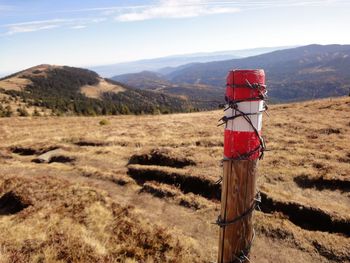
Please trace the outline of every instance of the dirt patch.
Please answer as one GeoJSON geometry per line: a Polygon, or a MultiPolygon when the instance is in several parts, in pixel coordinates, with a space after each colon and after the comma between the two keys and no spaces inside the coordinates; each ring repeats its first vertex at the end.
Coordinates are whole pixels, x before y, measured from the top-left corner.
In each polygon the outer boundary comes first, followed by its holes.
{"type": "Polygon", "coordinates": [[[72,163],[76,160],[75,158],[63,155],[54,155],[52,156],[48,156],[50,157],[43,159],[45,158],[39,158],[39,157],[32,160],[31,162],[40,164],[47,163],[72,163]]]}
{"type": "Polygon", "coordinates": [[[208,199],[215,200],[220,200],[221,192],[221,186],[207,179],[196,176],[192,176],[188,174],[184,173],[180,171],[175,171],[175,169],[167,170],[154,166],[133,165],[128,167],[128,173],[137,183],[142,185],[148,181],[154,181],[167,184],[176,186],[184,193],[193,193],[204,197],[208,199]]]}
{"type": "Polygon", "coordinates": [[[133,155],[130,159],[128,164],[154,165],[165,166],[167,166],[177,168],[182,168],[186,166],[193,165],[197,165],[194,161],[187,158],[182,157],[178,156],[172,156],[168,150],[162,149],[153,149],[149,154],[133,155]]]}
{"type": "Polygon", "coordinates": [[[75,158],[70,157],[62,155],[57,155],[59,156],[54,156],[50,158],[49,163],[71,163],[75,161],[75,158]]]}
{"type": "Polygon", "coordinates": [[[336,218],[324,211],[318,208],[310,207],[298,203],[292,202],[284,202],[275,200],[262,191],[261,196],[261,203],[260,207],[262,212],[271,214],[276,212],[281,214],[287,218],[293,223],[298,226],[304,229],[314,231],[320,231],[332,233],[339,233],[349,237],[350,235],[350,223],[348,220],[336,218]]]}
{"type": "Polygon", "coordinates": [[[103,93],[114,93],[116,94],[120,92],[124,92],[125,88],[119,85],[114,84],[110,83],[105,80],[101,78],[100,77],[99,82],[97,85],[87,85],[80,88],[81,93],[90,98],[101,99],[103,93]]]}
{"type": "Polygon", "coordinates": [[[15,147],[11,147],[10,150],[11,152],[22,156],[27,156],[44,154],[44,153],[60,148],[56,146],[55,146],[39,148],[25,147],[17,146],[13,146],[15,147]]]}
{"type": "Polygon", "coordinates": [[[63,149],[59,148],[49,151],[47,151],[44,153],[38,156],[34,159],[33,158],[32,162],[37,163],[55,163],[53,162],[60,163],[71,163],[75,161],[75,158],[73,157],[67,156],[65,155],[66,153],[63,149]]]}
{"type": "Polygon", "coordinates": [[[345,181],[337,179],[326,179],[322,177],[315,178],[311,178],[306,175],[302,175],[298,176],[293,179],[294,181],[299,187],[304,188],[315,188],[318,190],[322,190],[326,189],[333,190],[340,190],[344,192],[350,192],[350,181],[345,181]]]}
{"type": "Polygon", "coordinates": [[[341,132],[342,131],[338,128],[328,128],[324,129],[320,129],[319,132],[322,134],[330,135],[331,134],[340,134],[341,132]]]}
{"type": "Polygon", "coordinates": [[[21,211],[30,205],[24,203],[21,199],[21,198],[16,195],[16,194],[12,192],[9,192],[5,194],[0,198],[0,215],[10,215],[15,214],[21,211]]]}
{"type": "Polygon", "coordinates": [[[179,205],[190,209],[197,210],[208,207],[208,201],[205,199],[192,193],[183,194],[180,189],[176,187],[171,185],[163,184],[156,182],[145,182],[140,190],[140,194],[145,192],[151,194],[156,197],[161,198],[166,198],[171,201],[179,205]]]}
{"type": "Polygon", "coordinates": [[[34,155],[38,153],[39,152],[35,149],[27,147],[13,147],[9,150],[11,150],[11,152],[19,155],[26,156],[34,155]]]}
{"type": "Polygon", "coordinates": [[[81,140],[73,143],[78,146],[98,147],[107,146],[109,145],[109,143],[100,141],[91,141],[85,140],[81,140]]]}
{"type": "Polygon", "coordinates": [[[167,198],[174,197],[179,194],[178,190],[176,188],[172,188],[168,186],[162,186],[158,183],[154,183],[150,182],[151,183],[145,182],[147,183],[144,183],[140,192],[146,192],[151,194],[156,197],[161,198],[167,198]]]}
{"type": "Polygon", "coordinates": [[[197,210],[209,207],[204,202],[195,195],[191,193],[189,194],[178,197],[178,204],[182,206],[186,207],[190,209],[197,210]]]}
{"type": "Polygon", "coordinates": [[[93,171],[93,172],[81,170],[81,176],[91,178],[100,180],[109,181],[121,186],[127,185],[128,184],[135,183],[133,179],[132,179],[128,176],[124,174],[112,173],[107,173],[99,171],[93,171]]]}

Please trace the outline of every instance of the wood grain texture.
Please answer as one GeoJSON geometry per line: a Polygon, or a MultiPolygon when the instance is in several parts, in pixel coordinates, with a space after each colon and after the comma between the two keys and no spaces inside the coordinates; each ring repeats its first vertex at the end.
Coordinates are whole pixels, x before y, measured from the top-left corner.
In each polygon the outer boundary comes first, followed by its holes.
{"type": "MultiPolygon", "coordinates": [[[[225,160],[223,166],[224,173],[223,176],[221,202],[221,219],[225,222],[233,220],[241,215],[251,207],[254,201],[256,192],[257,160],[243,160],[239,161],[229,160],[225,160]]],[[[218,262],[221,263],[235,262],[237,255],[248,247],[253,237],[252,213],[234,223],[220,228],[218,262]]]]}

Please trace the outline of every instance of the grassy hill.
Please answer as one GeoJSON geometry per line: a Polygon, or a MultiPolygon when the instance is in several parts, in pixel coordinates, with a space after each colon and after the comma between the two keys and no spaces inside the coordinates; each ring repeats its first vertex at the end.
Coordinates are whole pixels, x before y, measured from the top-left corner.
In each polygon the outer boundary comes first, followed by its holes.
{"type": "Polygon", "coordinates": [[[108,79],[101,78],[97,73],[85,69],[62,66],[41,65],[14,74],[0,79],[1,109],[2,115],[6,115],[12,105],[20,115],[26,115],[26,111],[39,112],[47,114],[52,113],[58,115],[62,114],[71,115],[98,115],[102,114],[107,115],[125,114],[132,113],[138,114],[145,113],[167,113],[188,111],[192,109],[191,105],[185,100],[174,96],[170,96],[156,92],[148,91],[142,91],[108,79]]]}
{"type": "MultiPolygon", "coordinates": [[[[266,73],[270,99],[275,102],[292,101],[297,101],[318,98],[347,95],[349,93],[350,85],[350,45],[310,45],[307,46],[276,51],[256,56],[239,59],[234,59],[222,61],[217,61],[205,63],[194,63],[186,66],[186,65],[164,72],[162,77],[163,81],[167,81],[173,85],[206,85],[214,90],[225,86],[225,79],[228,71],[234,69],[263,68],[266,73]]],[[[134,75],[133,79],[138,77],[142,78],[142,73],[140,76],[134,75]]],[[[158,81],[160,76],[157,75],[158,81]]],[[[126,79],[125,83],[129,83],[126,79]]]]}
{"type": "MultiPolygon", "coordinates": [[[[223,128],[215,125],[222,114],[222,110],[196,113],[153,116],[105,116],[110,125],[100,126],[96,117],[0,118],[0,223],[0,262],[93,262],[216,262],[219,234],[218,227],[214,223],[220,211],[220,184],[216,183],[222,174],[221,162],[223,154],[223,128]],[[54,152],[47,163],[35,162],[41,154],[54,152]]],[[[309,263],[348,262],[350,257],[350,97],[343,97],[288,104],[271,105],[268,117],[264,117],[262,130],[268,149],[263,160],[259,161],[257,186],[262,196],[261,211],[254,211],[254,225],[256,233],[251,252],[251,261],[256,263],[277,262],[309,263]]]]}

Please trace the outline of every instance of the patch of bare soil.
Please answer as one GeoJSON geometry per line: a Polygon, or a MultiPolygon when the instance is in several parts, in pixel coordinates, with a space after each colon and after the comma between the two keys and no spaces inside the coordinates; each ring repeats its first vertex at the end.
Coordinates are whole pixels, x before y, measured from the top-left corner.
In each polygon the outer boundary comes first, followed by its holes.
{"type": "Polygon", "coordinates": [[[117,93],[125,91],[125,89],[121,86],[114,84],[110,83],[103,79],[100,79],[98,84],[96,85],[88,85],[81,87],[81,93],[90,98],[93,98],[100,99],[104,92],[105,93],[117,93]]]}
{"type": "Polygon", "coordinates": [[[22,155],[23,156],[27,156],[34,155],[38,153],[38,151],[32,148],[18,147],[15,147],[11,148],[11,151],[16,154],[22,155]]]}
{"type": "Polygon", "coordinates": [[[279,201],[269,196],[265,193],[261,191],[261,203],[260,207],[262,212],[267,213],[279,213],[289,220],[294,224],[302,228],[307,230],[328,232],[329,233],[338,233],[342,234],[346,236],[350,236],[350,218],[346,219],[338,217],[320,209],[303,205],[299,203],[293,202],[279,201]]]}
{"type": "Polygon", "coordinates": [[[151,150],[151,152],[147,154],[135,155],[131,156],[129,163],[130,164],[150,165],[165,166],[176,168],[182,168],[186,166],[192,165],[196,165],[196,163],[192,160],[179,155],[180,154],[172,154],[170,150],[166,149],[162,148],[164,149],[155,149],[151,150]]]}
{"type": "Polygon", "coordinates": [[[209,207],[211,204],[206,199],[201,197],[201,196],[190,193],[185,194],[178,188],[174,186],[151,181],[152,182],[147,182],[143,184],[140,193],[148,193],[158,198],[165,199],[169,200],[179,205],[192,209],[197,210],[209,207]]]}
{"type": "Polygon", "coordinates": [[[10,147],[10,151],[13,153],[23,156],[27,156],[44,154],[44,153],[55,150],[59,148],[58,146],[40,147],[31,147],[13,146],[15,147],[10,147]]]}
{"type": "Polygon", "coordinates": [[[293,179],[294,181],[299,187],[304,188],[314,188],[320,191],[327,189],[332,190],[339,190],[343,192],[350,192],[350,181],[337,179],[331,179],[320,177],[313,178],[306,175],[301,175],[299,176],[298,176],[293,179]]]}
{"type": "Polygon", "coordinates": [[[76,142],[74,142],[75,145],[79,146],[96,147],[100,147],[107,146],[110,144],[107,142],[98,141],[94,140],[96,141],[88,140],[80,140],[76,142]]]}
{"type": "Polygon", "coordinates": [[[15,214],[21,211],[30,205],[25,203],[24,203],[21,198],[14,193],[14,192],[11,191],[4,194],[0,197],[0,216],[3,215],[10,215],[15,214]]]}
{"type": "Polygon", "coordinates": [[[140,184],[142,184],[148,181],[154,181],[171,185],[177,186],[184,193],[193,193],[204,197],[210,199],[219,200],[221,195],[221,186],[212,181],[205,178],[190,175],[180,170],[173,168],[163,168],[156,166],[128,165],[128,174],[140,184]]]}

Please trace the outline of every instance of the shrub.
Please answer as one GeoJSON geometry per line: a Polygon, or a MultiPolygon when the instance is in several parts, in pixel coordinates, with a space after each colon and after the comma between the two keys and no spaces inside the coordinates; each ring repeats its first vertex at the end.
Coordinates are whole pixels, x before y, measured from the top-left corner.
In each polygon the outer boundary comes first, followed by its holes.
{"type": "Polygon", "coordinates": [[[37,109],[36,107],[33,112],[32,116],[41,116],[41,115],[37,109]]]}
{"type": "Polygon", "coordinates": [[[109,125],[109,121],[105,119],[102,119],[99,123],[99,125],[104,126],[105,125],[109,125]]]}

